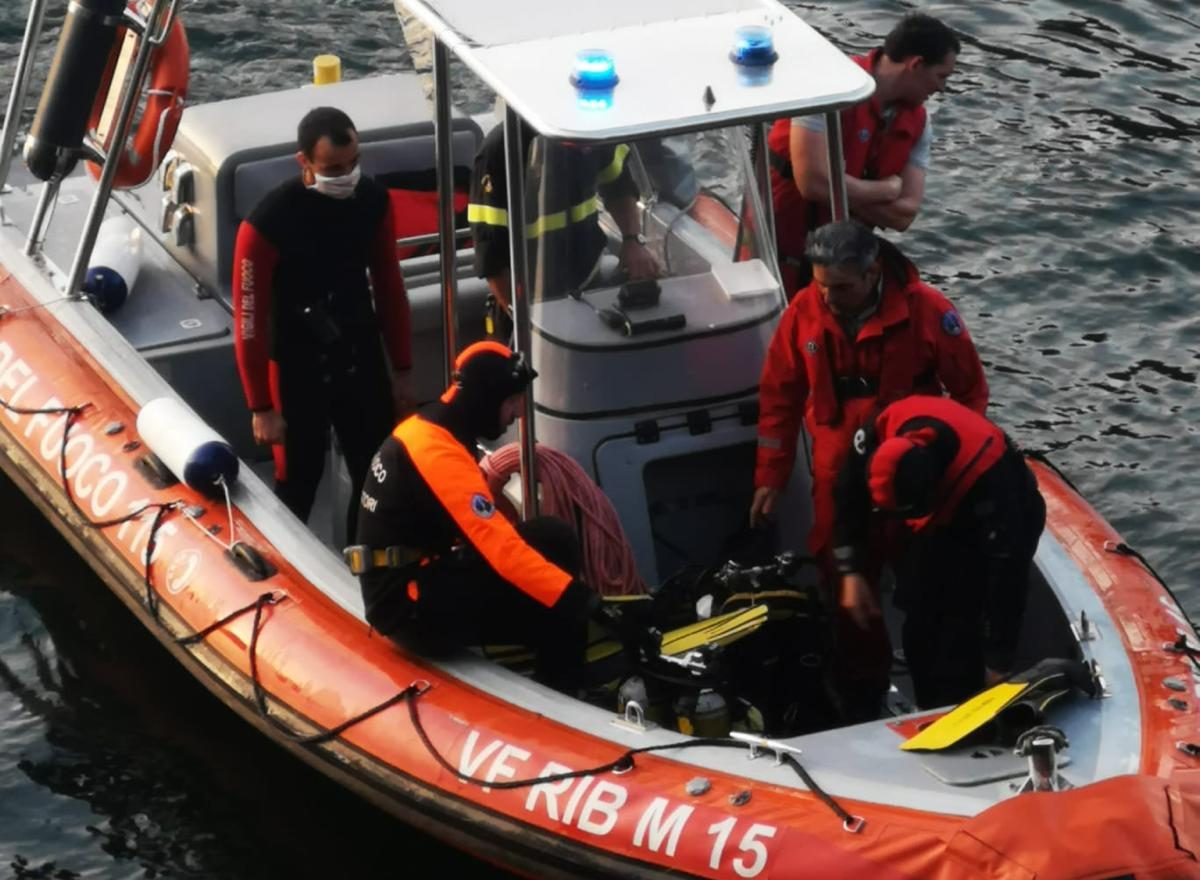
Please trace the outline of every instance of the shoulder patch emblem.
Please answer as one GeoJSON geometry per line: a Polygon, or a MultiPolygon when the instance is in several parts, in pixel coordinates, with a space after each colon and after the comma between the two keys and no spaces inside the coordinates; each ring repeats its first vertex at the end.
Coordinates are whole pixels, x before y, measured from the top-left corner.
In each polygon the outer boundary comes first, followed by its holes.
{"type": "Polygon", "coordinates": [[[866,430],[863,428],[859,428],[855,433],[853,437],[853,446],[856,452],[860,455],[866,455],[866,430]]]}
{"type": "Polygon", "coordinates": [[[495,511],[495,507],[492,501],[483,494],[477,493],[471,498],[471,508],[475,515],[483,519],[491,518],[495,511]]]}
{"type": "Polygon", "coordinates": [[[961,335],[964,329],[962,322],[958,314],[954,309],[943,313],[941,320],[941,329],[948,335],[955,337],[961,335]]]}
{"type": "Polygon", "coordinates": [[[806,343],[805,348],[808,354],[813,355],[817,354],[819,350],[819,344],[814,340],[810,340],[806,343]]]}
{"type": "Polygon", "coordinates": [[[490,174],[485,173],[481,180],[481,188],[483,192],[489,194],[493,192],[493,183],[490,174]]]}

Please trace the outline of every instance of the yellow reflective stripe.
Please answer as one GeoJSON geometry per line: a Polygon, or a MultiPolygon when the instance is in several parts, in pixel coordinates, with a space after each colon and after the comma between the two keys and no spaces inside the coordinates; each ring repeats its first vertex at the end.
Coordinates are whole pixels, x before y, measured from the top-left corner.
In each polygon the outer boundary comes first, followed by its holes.
{"type": "Polygon", "coordinates": [[[597,176],[597,183],[601,185],[608,184],[616,180],[621,174],[623,170],[625,161],[630,149],[627,144],[618,144],[614,151],[613,160],[608,166],[601,170],[597,176]]]}
{"type": "Polygon", "coordinates": [[[508,227],[508,215],[506,209],[484,204],[468,203],[467,218],[469,223],[480,223],[491,226],[508,227]]]}
{"type": "Polygon", "coordinates": [[[578,223],[599,212],[599,202],[598,197],[592,196],[566,210],[544,215],[526,226],[526,237],[531,239],[540,237],[547,233],[564,229],[570,223],[578,223]]]}

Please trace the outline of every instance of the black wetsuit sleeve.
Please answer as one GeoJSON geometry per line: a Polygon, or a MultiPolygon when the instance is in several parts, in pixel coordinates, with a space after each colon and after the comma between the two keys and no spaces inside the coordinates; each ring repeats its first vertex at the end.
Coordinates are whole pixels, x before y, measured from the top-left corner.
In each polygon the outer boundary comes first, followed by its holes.
{"type": "Polygon", "coordinates": [[[867,542],[871,504],[867,480],[867,462],[875,441],[871,427],[865,427],[855,436],[853,446],[838,475],[834,490],[835,512],[833,549],[834,567],[841,574],[861,573],[867,542]]]}
{"type": "Polygon", "coordinates": [[[983,644],[984,661],[988,668],[1001,672],[1011,671],[1028,594],[1032,561],[1045,521],[1045,507],[1032,474],[1019,454],[1010,451],[978,480],[963,500],[960,510],[968,517],[974,545],[981,551],[983,582],[977,587],[983,590],[984,621],[983,644]]]}

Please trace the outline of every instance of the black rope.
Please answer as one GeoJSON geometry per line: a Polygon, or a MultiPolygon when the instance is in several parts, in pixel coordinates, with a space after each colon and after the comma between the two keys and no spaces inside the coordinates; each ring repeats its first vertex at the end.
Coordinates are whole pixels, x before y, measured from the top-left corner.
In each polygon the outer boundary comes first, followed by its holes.
{"type": "Polygon", "coordinates": [[[1044,451],[1038,451],[1024,450],[1024,454],[1029,458],[1037,461],[1047,466],[1074,491],[1078,494],[1082,496],[1082,494],[1078,488],[1073,482],[1048,456],[1044,451]]]}
{"type": "MultiPolygon", "coordinates": [[[[636,768],[635,756],[649,753],[698,747],[748,748],[751,744],[733,739],[710,737],[695,738],[686,741],[648,746],[628,750],[610,762],[586,769],[506,781],[492,781],[468,775],[450,763],[435,747],[421,723],[417,706],[418,698],[425,692],[410,685],[408,697],[409,715],[415,731],[428,752],[441,767],[461,781],[498,790],[514,789],[552,783],[611,772],[623,774],[636,768]]],[[[844,826],[862,829],[862,820],[847,811],[824,791],[794,756],[782,752],[779,757],[796,772],[809,790],[814,795],[843,821],[844,826]]]]}
{"type": "Polygon", "coordinates": [[[255,705],[261,717],[293,742],[303,745],[319,745],[334,740],[348,729],[406,699],[416,692],[417,686],[411,685],[384,701],[344,721],[332,728],[309,735],[301,734],[292,729],[280,719],[270,713],[267,693],[259,680],[257,660],[257,648],[264,608],[276,605],[287,599],[287,595],[268,592],[262,594],[251,604],[235,611],[201,631],[179,640],[181,644],[194,644],[246,613],[254,612],[251,637],[248,649],[250,673],[255,705]]]}
{"type": "Polygon", "coordinates": [[[229,623],[258,608],[260,604],[270,599],[275,600],[272,605],[282,600],[273,593],[264,593],[253,602],[225,616],[199,631],[176,639],[177,645],[188,646],[204,641],[208,636],[221,629],[229,623]]]}
{"type": "Polygon", "coordinates": [[[1194,634],[1198,632],[1195,624],[1192,620],[1176,594],[1142,553],[1123,541],[1118,542],[1106,542],[1104,550],[1117,555],[1135,558],[1155,579],[1163,588],[1175,603],[1180,613],[1194,634]]]}
{"type": "MultiPolygon", "coordinates": [[[[1118,555],[1132,557],[1138,560],[1163,588],[1174,602],[1187,623],[1195,633],[1200,632],[1174,591],[1142,553],[1123,541],[1106,543],[1104,550],[1118,555]]],[[[1027,456],[1046,465],[1058,475],[1073,491],[1082,496],[1081,492],[1062,470],[1055,465],[1043,451],[1026,451],[1027,456]]],[[[1200,669],[1200,663],[1195,656],[1191,658],[1200,669]]]]}
{"type": "Polygon", "coordinates": [[[62,489],[71,508],[86,527],[99,530],[123,524],[139,518],[146,512],[154,510],[155,514],[148,536],[144,554],[143,581],[145,588],[145,603],[155,618],[159,619],[159,602],[152,578],[152,558],[157,545],[158,532],[169,513],[182,505],[180,501],[148,503],[121,517],[103,520],[94,520],[82,509],[71,490],[67,470],[67,453],[70,431],[75,422],[92,404],[88,402],[74,406],[30,408],[16,406],[0,398],[0,407],[19,415],[65,415],[63,431],[59,452],[59,473],[62,489]]]}

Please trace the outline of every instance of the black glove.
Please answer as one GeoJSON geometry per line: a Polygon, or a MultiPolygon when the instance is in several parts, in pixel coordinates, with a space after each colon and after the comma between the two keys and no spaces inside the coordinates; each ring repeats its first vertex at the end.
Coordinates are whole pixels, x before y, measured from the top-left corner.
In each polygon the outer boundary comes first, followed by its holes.
{"type": "Polygon", "coordinates": [[[579,579],[575,577],[568,585],[552,608],[552,611],[568,620],[577,621],[584,621],[593,616],[597,607],[601,605],[601,597],[579,579]]]}
{"type": "Polygon", "coordinates": [[[627,615],[619,603],[605,603],[601,601],[591,614],[591,619],[602,629],[623,646],[627,654],[636,659],[649,660],[656,658],[661,650],[662,633],[638,619],[635,615],[627,615]]]}

